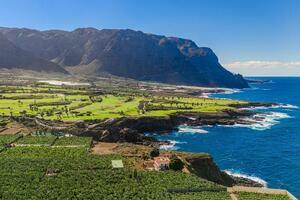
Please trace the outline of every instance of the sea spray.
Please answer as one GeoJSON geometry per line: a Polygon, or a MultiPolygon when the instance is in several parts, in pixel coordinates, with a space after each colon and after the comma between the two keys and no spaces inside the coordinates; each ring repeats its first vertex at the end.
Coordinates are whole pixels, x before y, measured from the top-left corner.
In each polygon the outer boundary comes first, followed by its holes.
{"type": "Polygon", "coordinates": [[[256,182],[261,184],[265,187],[267,187],[267,182],[264,180],[256,176],[252,175],[248,175],[244,173],[235,172],[232,170],[224,170],[224,172],[231,176],[240,178],[244,178],[249,179],[256,182]]]}
{"type": "Polygon", "coordinates": [[[181,148],[175,145],[178,144],[183,144],[187,142],[181,142],[174,140],[166,140],[170,143],[168,144],[166,144],[160,145],[160,149],[163,150],[177,150],[181,148]]]}
{"type": "Polygon", "coordinates": [[[208,133],[208,131],[201,128],[202,127],[196,126],[194,127],[188,126],[183,125],[185,126],[178,126],[178,133],[189,133],[193,134],[197,133],[204,134],[208,133]]]}
{"type": "Polygon", "coordinates": [[[255,116],[250,117],[242,118],[246,121],[250,122],[250,124],[241,124],[237,123],[233,125],[220,125],[218,126],[239,128],[241,127],[248,128],[255,130],[261,131],[269,129],[273,126],[280,123],[280,119],[291,118],[291,116],[285,113],[277,112],[269,112],[265,113],[260,113],[253,115],[255,116]]]}

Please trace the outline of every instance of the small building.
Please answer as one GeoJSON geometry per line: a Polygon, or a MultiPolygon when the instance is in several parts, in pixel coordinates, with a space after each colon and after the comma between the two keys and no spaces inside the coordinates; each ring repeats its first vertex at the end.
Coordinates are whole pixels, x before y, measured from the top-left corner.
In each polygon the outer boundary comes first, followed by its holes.
{"type": "Polygon", "coordinates": [[[155,170],[165,170],[169,168],[170,160],[168,157],[157,156],[159,157],[154,157],[154,166],[155,170]]]}
{"type": "Polygon", "coordinates": [[[124,168],[124,166],[122,160],[111,160],[112,164],[112,168],[115,169],[119,169],[124,168]]]}

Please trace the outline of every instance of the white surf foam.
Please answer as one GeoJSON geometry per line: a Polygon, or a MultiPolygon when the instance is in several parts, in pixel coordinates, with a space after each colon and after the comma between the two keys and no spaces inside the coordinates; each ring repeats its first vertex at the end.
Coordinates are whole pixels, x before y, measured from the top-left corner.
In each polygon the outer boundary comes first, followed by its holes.
{"type": "MultiPolygon", "coordinates": [[[[201,97],[207,98],[211,98],[211,95],[220,94],[232,94],[241,92],[243,91],[238,89],[222,88],[224,90],[221,92],[205,92],[201,94],[201,97]]],[[[219,98],[222,99],[227,99],[225,98],[219,98]]],[[[213,97],[216,98],[218,97],[213,97]]]]}
{"type": "Polygon", "coordinates": [[[299,107],[295,105],[287,104],[278,104],[280,105],[275,105],[271,107],[274,108],[283,108],[294,109],[298,109],[299,107]]]}
{"type": "Polygon", "coordinates": [[[210,94],[211,95],[216,93],[203,93],[199,96],[205,98],[210,98],[210,94]]]}
{"type": "Polygon", "coordinates": [[[174,140],[167,140],[171,143],[169,144],[160,145],[160,149],[163,150],[177,150],[181,148],[175,145],[180,144],[187,143],[185,142],[181,142],[174,140]]]}
{"type": "Polygon", "coordinates": [[[267,182],[264,180],[256,176],[244,174],[245,173],[240,173],[234,172],[230,170],[225,170],[223,171],[231,176],[235,177],[246,178],[252,180],[261,184],[265,187],[267,187],[267,182]]]}
{"type": "Polygon", "coordinates": [[[242,91],[238,89],[225,89],[225,91],[220,93],[223,94],[232,94],[237,93],[242,91]]]}
{"type": "Polygon", "coordinates": [[[289,118],[291,118],[292,117],[285,113],[275,112],[270,112],[266,113],[261,113],[257,114],[250,118],[249,117],[245,118],[243,118],[247,121],[252,122],[252,124],[243,124],[227,125],[224,126],[228,127],[241,127],[250,128],[254,130],[260,130],[260,131],[264,130],[269,129],[273,126],[279,123],[280,123],[280,119],[289,118]]]}
{"type": "Polygon", "coordinates": [[[178,132],[181,133],[196,133],[205,134],[209,132],[205,130],[200,128],[201,127],[191,127],[183,126],[179,126],[178,129],[179,129],[178,132]]]}

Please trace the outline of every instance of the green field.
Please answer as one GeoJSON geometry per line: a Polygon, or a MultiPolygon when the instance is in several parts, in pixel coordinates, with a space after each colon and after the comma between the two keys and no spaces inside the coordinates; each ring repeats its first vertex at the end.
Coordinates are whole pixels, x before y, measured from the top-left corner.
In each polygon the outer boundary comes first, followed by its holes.
{"type": "MultiPolygon", "coordinates": [[[[18,146],[4,149],[0,154],[0,199],[109,199],[158,199],[162,200],[167,199],[200,199],[197,197],[203,197],[206,199],[228,199],[228,193],[224,192],[208,192],[181,194],[168,193],[167,189],[213,189],[223,191],[226,188],[200,178],[195,175],[172,171],[159,172],[155,171],[148,172],[144,171],[134,172],[129,166],[126,158],[119,155],[104,155],[102,156],[89,154],[87,148],[79,146],[75,148],[65,147],[57,148],[50,146],[18,146]],[[122,159],[125,165],[124,169],[112,169],[111,160],[122,159]]],[[[87,139],[84,139],[79,142],[71,137],[65,137],[61,143],[66,144],[87,144],[87,139]]],[[[40,142],[39,137],[48,137],[46,136],[34,136],[31,140],[32,145],[40,142]]],[[[0,136],[4,138],[7,136],[0,136]]]]}
{"type": "Polygon", "coordinates": [[[238,192],[236,196],[237,196],[239,200],[290,200],[290,198],[286,195],[280,195],[264,194],[256,193],[242,192],[238,192]]]}
{"type": "Polygon", "coordinates": [[[214,200],[231,200],[230,194],[226,192],[200,192],[196,193],[192,193],[176,194],[172,195],[172,199],[179,200],[214,200]]]}
{"type": "Polygon", "coordinates": [[[42,145],[49,146],[55,141],[56,137],[54,136],[25,136],[21,138],[14,144],[19,145],[42,145]]]}
{"type": "Polygon", "coordinates": [[[136,93],[132,91],[126,92],[114,93],[110,91],[103,91],[99,94],[89,87],[74,87],[43,85],[34,85],[30,86],[0,86],[0,114],[8,116],[33,116],[52,120],[56,119],[68,121],[77,120],[87,120],[111,118],[115,118],[125,116],[165,116],[177,112],[182,112],[186,111],[193,112],[215,112],[220,110],[229,108],[233,104],[240,104],[244,102],[234,100],[214,99],[186,96],[156,95],[136,93]]]}
{"type": "Polygon", "coordinates": [[[74,136],[70,137],[62,137],[56,140],[54,144],[52,145],[55,146],[77,146],[88,147],[86,148],[90,147],[92,141],[91,138],[87,137],[79,137],[74,136]]]}
{"type": "Polygon", "coordinates": [[[0,147],[5,145],[8,144],[12,143],[13,142],[18,138],[21,136],[19,135],[2,135],[0,138],[0,147]]]}

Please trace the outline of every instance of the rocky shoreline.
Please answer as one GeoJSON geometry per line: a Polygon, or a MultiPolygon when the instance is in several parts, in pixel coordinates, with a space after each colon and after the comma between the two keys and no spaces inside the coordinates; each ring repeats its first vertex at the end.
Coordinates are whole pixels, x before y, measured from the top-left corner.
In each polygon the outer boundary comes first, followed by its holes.
{"type": "Polygon", "coordinates": [[[235,106],[236,109],[228,109],[217,112],[180,112],[172,114],[166,117],[150,117],[146,116],[138,117],[125,117],[113,119],[109,119],[98,123],[87,124],[83,124],[84,130],[81,130],[79,134],[92,136],[101,141],[114,142],[125,142],[144,143],[148,145],[152,142],[157,142],[151,137],[151,133],[162,133],[177,129],[178,126],[184,124],[190,126],[217,125],[232,125],[237,124],[250,125],[254,123],[253,120],[249,120],[249,117],[252,117],[259,112],[242,109],[239,108],[266,107],[277,105],[273,103],[255,103],[251,102],[235,106]],[[149,133],[146,137],[145,133],[149,133]]]}
{"type": "Polygon", "coordinates": [[[26,117],[13,117],[14,120],[24,123],[26,126],[52,132],[62,132],[80,136],[92,136],[96,141],[111,142],[128,142],[149,145],[160,145],[163,143],[156,140],[150,133],[165,133],[173,130],[177,130],[179,125],[197,126],[212,125],[233,125],[235,124],[250,125],[256,122],[248,119],[259,113],[251,110],[243,109],[241,108],[267,107],[278,105],[273,103],[266,103],[250,102],[237,105],[234,105],[234,109],[227,109],[217,112],[178,112],[165,117],[142,116],[140,117],[128,117],[114,118],[105,120],[85,121],[70,122],[54,121],[34,118],[26,117]]]}

